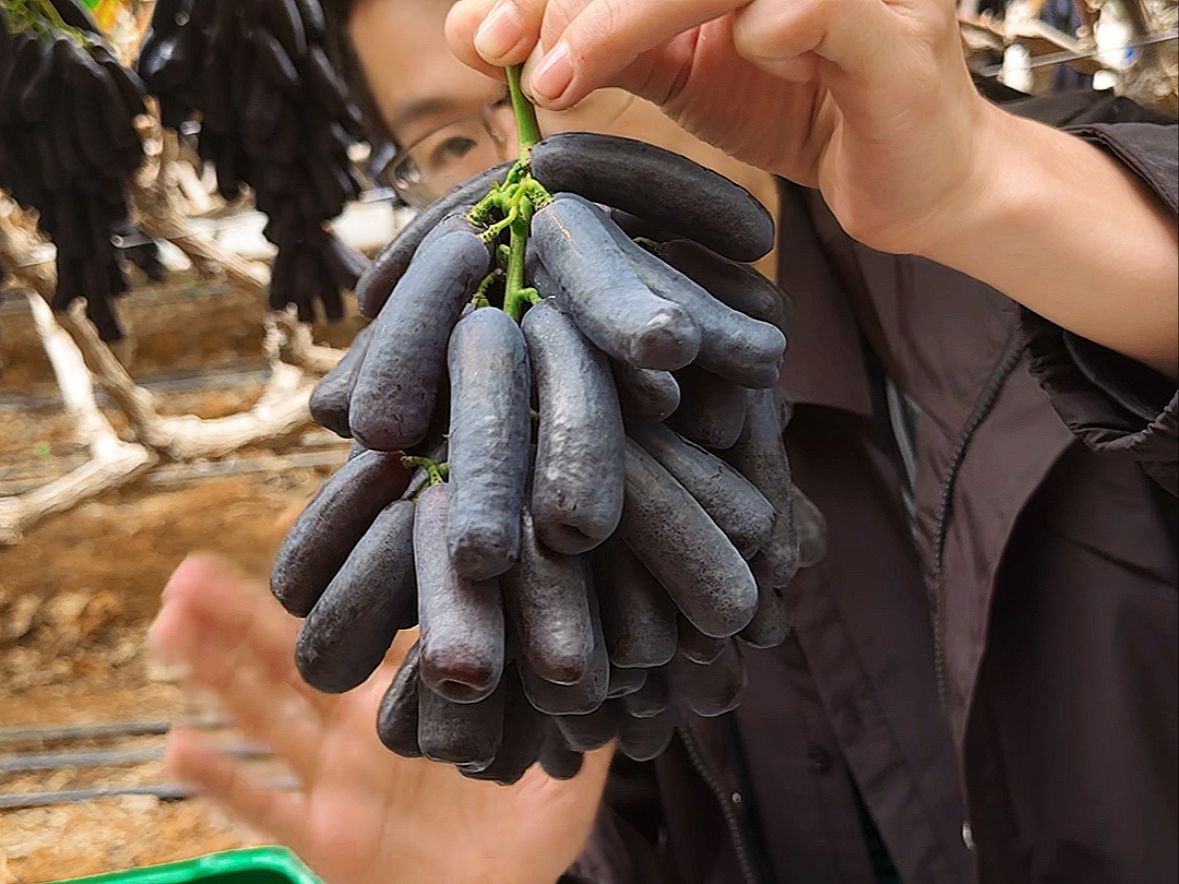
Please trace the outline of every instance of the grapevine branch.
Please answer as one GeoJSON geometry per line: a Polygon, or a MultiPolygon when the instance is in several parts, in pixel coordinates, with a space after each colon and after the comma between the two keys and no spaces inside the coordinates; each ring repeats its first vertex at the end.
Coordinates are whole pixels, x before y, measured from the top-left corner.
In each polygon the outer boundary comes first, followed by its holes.
{"type": "Polygon", "coordinates": [[[311,424],[308,403],[313,382],[299,367],[275,360],[264,394],[249,411],[213,420],[159,414],[152,394],[138,385],[78,309],[55,314],[47,308],[57,282],[54,267],[49,260],[27,264],[28,256],[43,250],[33,234],[13,218],[14,212],[0,218],[0,260],[17,282],[30,291],[34,320],[56,373],[68,408],[75,417],[79,432],[88,437],[93,460],[60,479],[16,497],[0,499],[0,544],[13,542],[31,525],[94,495],[128,483],[160,461],[186,461],[223,456],[248,445],[292,436],[311,424]],[[116,407],[126,417],[134,443],[120,442],[95,404],[91,378],[110,396],[116,407]]]}
{"type": "Polygon", "coordinates": [[[92,459],[66,475],[21,495],[0,499],[0,545],[16,542],[27,528],[49,515],[68,510],[78,503],[103,491],[122,486],[151,468],[157,461],[155,454],[145,446],[121,441],[107,419],[97,407],[90,375],[83,363],[80,352],[56,321],[48,305],[40,295],[30,292],[27,296],[33,319],[61,389],[67,413],[73,418],[78,435],[88,443],[92,459]]]}
{"type": "Polygon", "coordinates": [[[232,284],[252,294],[262,295],[270,279],[266,266],[245,259],[223,247],[214,239],[192,231],[185,216],[179,209],[177,170],[179,166],[179,143],[175,133],[163,129],[154,115],[150,128],[145,134],[145,151],[149,159],[133,181],[131,191],[132,200],[141,228],[150,236],[173,243],[201,269],[219,268],[232,284]]]}

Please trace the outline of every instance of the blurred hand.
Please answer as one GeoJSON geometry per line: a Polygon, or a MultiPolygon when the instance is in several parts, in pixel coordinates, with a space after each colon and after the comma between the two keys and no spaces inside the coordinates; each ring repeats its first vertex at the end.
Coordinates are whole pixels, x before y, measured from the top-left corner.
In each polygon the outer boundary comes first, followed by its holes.
{"type": "Polygon", "coordinates": [[[684,128],[747,163],[819,190],[849,233],[869,245],[896,252],[920,252],[945,231],[944,218],[971,211],[990,174],[986,133],[1004,118],[977,95],[966,68],[956,21],[955,0],[502,0],[462,0],[452,8],[447,27],[451,48],[460,59],[486,72],[526,60],[524,88],[543,108],[565,109],[599,86],[618,85],[658,104],[684,128]]]}
{"type": "Polygon", "coordinates": [[[339,698],[318,694],[301,682],[292,657],[298,625],[262,588],[244,580],[218,559],[201,556],[187,559],[171,578],[150,636],[151,649],[161,660],[187,669],[194,684],[214,693],[247,739],[263,743],[288,763],[303,785],[299,792],[270,786],[249,764],[220,752],[198,732],[178,730],[170,736],[167,755],[170,772],[197,787],[247,823],[288,845],[329,884],[412,884],[416,882],[554,882],[572,862],[590,834],[609,764],[609,749],[588,755],[581,775],[569,782],[549,779],[537,765],[513,788],[467,780],[448,766],[394,756],[377,740],[375,724],[379,700],[412,641],[399,640],[379,671],[361,687],[339,698]]]}

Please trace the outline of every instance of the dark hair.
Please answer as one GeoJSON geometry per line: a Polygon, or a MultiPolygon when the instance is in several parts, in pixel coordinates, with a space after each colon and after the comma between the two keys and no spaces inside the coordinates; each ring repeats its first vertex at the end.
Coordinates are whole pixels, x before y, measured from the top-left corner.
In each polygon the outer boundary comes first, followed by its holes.
{"type": "Polygon", "coordinates": [[[356,0],[321,0],[328,22],[327,46],[332,62],[343,76],[353,99],[362,114],[373,153],[377,154],[388,145],[395,145],[395,141],[380,113],[348,32],[348,23],[356,0]]]}

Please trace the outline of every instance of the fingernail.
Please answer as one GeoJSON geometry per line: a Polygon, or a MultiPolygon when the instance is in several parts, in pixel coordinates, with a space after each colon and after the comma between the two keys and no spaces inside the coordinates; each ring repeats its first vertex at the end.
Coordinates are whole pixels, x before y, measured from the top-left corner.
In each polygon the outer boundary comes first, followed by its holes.
{"type": "Polygon", "coordinates": [[[486,59],[491,60],[499,59],[512,49],[523,37],[523,21],[518,8],[513,0],[503,0],[491,12],[478,28],[474,38],[474,45],[477,52],[486,59]]]}
{"type": "Polygon", "coordinates": [[[574,74],[570,49],[566,43],[561,42],[544,56],[531,77],[531,90],[534,95],[551,101],[560,97],[570,87],[574,74]]]}

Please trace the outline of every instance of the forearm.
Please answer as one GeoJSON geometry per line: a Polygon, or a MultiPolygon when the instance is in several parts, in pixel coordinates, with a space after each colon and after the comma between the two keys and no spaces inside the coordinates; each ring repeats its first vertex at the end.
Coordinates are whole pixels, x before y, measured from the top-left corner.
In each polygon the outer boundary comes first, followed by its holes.
{"type": "Polygon", "coordinates": [[[974,185],[963,190],[959,204],[939,213],[938,230],[920,254],[984,281],[1040,315],[1073,332],[1151,366],[1172,378],[1179,374],[1179,254],[1175,217],[1125,168],[1099,148],[1073,136],[992,108],[976,146],[980,165],[974,185]]]}

